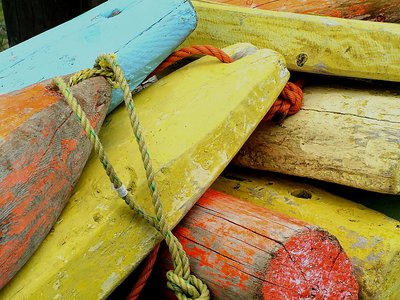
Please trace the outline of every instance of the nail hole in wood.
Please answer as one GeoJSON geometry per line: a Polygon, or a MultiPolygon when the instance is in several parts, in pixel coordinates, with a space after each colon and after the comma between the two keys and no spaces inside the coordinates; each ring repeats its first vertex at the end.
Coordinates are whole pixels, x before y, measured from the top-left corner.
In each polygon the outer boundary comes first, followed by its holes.
{"type": "Polygon", "coordinates": [[[312,194],[309,192],[305,190],[299,189],[300,190],[296,190],[291,193],[292,196],[303,199],[310,199],[312,198],[312,194]]]}
{"type": "Polygon", "coordinates": [[[120,14],[121,12],[122,11],[118,9],[114,9],[111,13],[107,18],[111,18],[115,16],[120,14]]]}
{"type": "Polygon", "coordinates": [[[302,53],[298,54],[296,59],[296,63],[298,67],[303,67],[307,61],[308,59],[308,57],[306,53],[302,53]]]}

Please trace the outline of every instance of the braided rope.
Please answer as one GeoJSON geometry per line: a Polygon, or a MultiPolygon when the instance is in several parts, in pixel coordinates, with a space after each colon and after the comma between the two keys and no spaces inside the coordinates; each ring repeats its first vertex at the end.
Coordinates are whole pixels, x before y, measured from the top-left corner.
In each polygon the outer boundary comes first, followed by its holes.
{"type": "Polygon", "coordinates": [[[234,60],[227,54],[222,50],[213,46],[209,45],[196,45],[188,47],[182,48],[174,52],[161,63],[149,76],[150,77],[162,71],[171,65],[178,61],[190,56],[195,55],[206,55],[213,56],[220,60],[221,62],[226,63],[232,63],[234,60]]]}
{"type": "Polygon", "coordinates": [[[142,264],[143,264],[143,268],[140,273],[137,280],[132,288],[130,293],[129,294],[126,298],[126,300],[137,300],[139,297],[151,274],[157,258],[158,251],[160,247],[159,243],[153,250],[151,253],[145,260],[142,264]]]}
{"type": "Polygon", "coordinates": [[[133,103],[132,94],[122,69],[117,62],[115,55],[100,55],[97,59],[93,69],[84,70],[72,76],[68,85],[59,77],[55,78],[54,82],[64,97],[71,108],[77,116],[85,132],[92,144],[110,180],[120,196],[134,211],[148,222],[160,232],[165,239],[167,245],[174,263],[174,270],[167,273],[168,285],[175,293],[179,299],[209,299],[210,297],[208,288],[202,281],[190,274],[189,260],[182,246],[178,240],[168,228],[156,182],[151,160],[144,138],[139,120],[133,103]],[[115,87],[119,87],[123,92],[124,100],[130,119],[131,123],[140,151],[145,170],[149,188],[152,196],[152,201],[156,214],[156,218],[149,215],[141,208],[126,190],[111,164],[97,135],[86,116],[80,105],[70,91],[70,87],[86,79],[95,76],[105,76],[108,81],[115,87]]]}
{"type": "Polygon", "coordinates": [[[264,122],[271,120],[281,123],[288,116],[296,114],[301,108],[303,100],[304,95],[303,94],[302,88],[304,85],[304,80],[297,80],[295,83],[291,82],[287,82],[285,86],[277,100],[273,104],[267,114],[263,119],[264,122]]]}

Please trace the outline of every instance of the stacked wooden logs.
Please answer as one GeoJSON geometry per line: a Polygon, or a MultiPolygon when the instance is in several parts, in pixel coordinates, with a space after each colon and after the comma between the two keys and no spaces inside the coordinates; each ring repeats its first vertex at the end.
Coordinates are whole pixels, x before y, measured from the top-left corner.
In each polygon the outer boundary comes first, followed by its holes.
{"type": "MultiPolygon", "coordinates": [[[[332,190],[337,193],[347,186],[372,192],[368,197],[378,201],[387,199],[387,194],[393,194],[393,207],[399,207],[400,181],[400,138],[399,134],[400,112],[400,89],[394,84],[340,79],[310,77],[304,90],[304,105],[299,113],[280,124],[269,122],[260,125],[233,161],[235,165],[261,170],[255,171],[234,168],[217,180],[212,187],[224,193],[208,190],[175,230],[190,258],[194,274],[206,280],[214,299],[375,299],[398,299],[400,295],[400,267],[398,259],[400,252],[400,222],[350,200],[361,202],[366,192],[353,190],[353,198],[346,193],[341,197],[318,188],[318,182],[311,182],[315,186],[301,183],[304,179],[287,177],[275,173],[306,177],[334,183],[332,190]]],[[[295,53],[301,48],[294,44],[283,45],[282,41],[266,41],[256,37],[251,27],[260,25],[261,14],[255,12],[253,20],[250,10],[214,6],[208,3],[216,2],[251,8],[396,23],[400,20],[399,7],[400,1],[317,1],[313,0],[291,1],[200,0],[195,2],[202,23],[186,43],[210,43],[222,46],[230,41],[250,37],[260,46],[267,44],[280,50],[287,46],[289,67],[301,72],[301,66],[296,66],[295,53]],[[223,22],[217,30],[208,31],[213,21],[222,20],[227,13],[226,33],[223,22]],[[238,26],[237,34],[232,33],[233,26],[238,26]]],[[[389,25],[393,33],[382,61],[375,62],[389,65],[398,63],[400,58],[393,45],[399,41],[400,31],[398,26],[389,25]],[[391,63],[385,60],[392,57],[391,63]]],[[[340,63],[335,70],[333,65],[324,65],[324,70],[314,69],[318,72],[344,76],[377,79],[376,74],[356,73],[342,69],[340,63]]],[[[164,248],[159,258],[155,278],[161,278],[172,265],[164,248]]],[[[329,57],[329,45],[323,39],[323,29],[320,37],[313,40],[319,49],[325,49],[321,56],[329,57]]],[[[362,69],[366,57],[358,57],[355,49],[350,63],[362,69]]],[[[399,77],[388,70],[381,80],[399,81],[399,77]]],[[[328,19],[344,34],[347,24],[340,25],[335,19],[328,19]]],[[[309,19],[316,24],[327,19],[309,19]]],[[[362,44],[355,36],[354,46],[362,44]]],[[[270,34],[266,24],[265,35],[270,34]]],[[[291,15],[284,15],[287,22],[291,15]]]]}

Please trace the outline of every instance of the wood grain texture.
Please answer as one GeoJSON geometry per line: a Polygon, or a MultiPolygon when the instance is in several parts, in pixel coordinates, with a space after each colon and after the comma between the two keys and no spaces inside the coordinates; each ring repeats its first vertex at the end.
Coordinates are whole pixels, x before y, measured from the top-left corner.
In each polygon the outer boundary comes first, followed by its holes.
{"type": "Polygon", "coordinates": [[[313,185],[302,183],[301,179],[287,177],[280,174],[241,169],[231,169],[215,181],[212,188],[224,193],[228,194],[249,202],[287,215],[320,227],[334,235],[338,240],[349,257],[354,268],[356,277],[360,287],[360,299],[378,300],[383,299],[398,300],[400,285],[400,222],[392,219],[376,211],[369,209],[364,206],[327,192],[313,185]]]}
{"type": "Polygon", "coordinates": [[[270,123],[261,123],[235,158],[234,162],[239,165],[259,169],[312,178],[381,193],[400,194],[400,105],[400,89],[388,89],[374,85],[354,87],[349,86],[331,86],[333,84],[305,86],[304,91],[304,101],[300,112],[289,118],[281,125],[277,125],[270,123]]]}
{"type": "MultiPolygon", "coordinates": [[[[281,55],[267,49],[259,50],[248,44],[240,44],[225,49],[230,55],[249,54],[230,64],[224,64],[213,57],[204,57],[163,78],[135,96],[134,101],[155,171],[155,175],[169,226],[174,227],[225,167],[241,147],[282,90],[289,76],[281,55]]],[[[133,213],[112,188],[101,164],[96,157],[92,157],[87,163],[74,192],[53,230],[24,267],[0,293],[2,299],[24,298],[35,299],[60,297],[89,299],[94,298],[104,299],[126,278],[162,238],[155,229],[133,213]]],[[[120,107],[109,115],[103,125],[100,138],[110,160],[127,188],[140,206],[150,213],[154,211],[141,158],[125,107],[120,107]]]]}
{"type": "MultiPolygon", "coordinates": [[[[179,45],[194,28],[196,24],[196,15],[189,0],[150,1],[138,0],[110,0],[100,5],[80,16],[0,53],[0,94],[18,90],[32,84],[60,75],[73,73],[83,69],[92,67],[97,56],[104,53],[117,53],[119,63],[123,68],[131,89],[133,89],[179,45]]],[[[122,102],[122,94],[114,91],[110,111],[122,102]]]]}
{"type": "MultiPolygon", "coordinates": [[[[49,232],[67,202],[88,158],[91,151],[91,144],[84,135],[75,115],[61,95],[52,89],[51,82],[47,81],[0,97],[0,117],[2,121],[0,129],[0,224],[0,288],[4,286],[32,255],[49,232]]],[[[87,81],[72,89],[94,127],[98,131],[104,119],[111,100],[111,88],[104,78],[95,78],[87,81]]]]}
{"type": "Polygon", "coordinates": [[[398,0],[340,0],[256,0],[195,0],[197,1],[213,3],[220,3],[259,9],[289,12],[310,14],[335,17],[368,20],[382,22],[391,22],[396,23],[400,21],[400,1],[398,0]]]}
{"type": "Polygon", "coordinates": [[[260,48],[270,48],[281,53],[285,58],[289,69],[295,71],[351,77],[374,79],[399,82],[400,78],[400,24],[382,23],[298,14],[261,10],[218,4],[193,1],[198,17],[198,25],[196,29],[185,41],[184,45],[201,44],[209,44],[220,47],[239,42],[249,42],[260,48]]]}
{"type": "MultiPolygon", "coordinates": [[[[228,195],[209,189],[173,231],[182,244],[189,257],[192,272],[206,282],[214,299],[358,299],[358,285],[352,271],[351,263],[336,238],[328,233],[306,223],[273,211],[250,204],[228,195]]],[[[167,248],[163,246],[155,269],[161,278],[156,282],[163,283],[162,275],[173,267],[167,248]]]]}

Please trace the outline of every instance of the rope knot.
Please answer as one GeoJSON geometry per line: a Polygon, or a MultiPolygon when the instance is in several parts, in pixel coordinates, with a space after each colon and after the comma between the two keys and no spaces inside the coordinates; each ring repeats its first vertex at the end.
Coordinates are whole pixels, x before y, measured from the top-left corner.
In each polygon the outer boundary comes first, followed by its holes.
{"type": "Polygon", "coordinates": [[[189,275],[187,279],[182,278],[184,277],[179,276],[172,271],[168,271],[166,275],[167,277],[167,284],[168,288],[172,290],[175,294],[179,300],[203,300],[210,299],[210,294],[207,285],[205,284],[199,279],[193,275],[189,275]]]}
{"type": "Polygon", "coordinates": [[[288,82],[285,86],[283,90],[278,98],[271,107],[267,114],[262,121],[267,121],[271,120],[278,123],[282,123],[286,116],[290,116],[296,113],[301,109],[303,98],[303,93],[301,88],[304,82],[298,81],[296,83],[288,82]]]}

